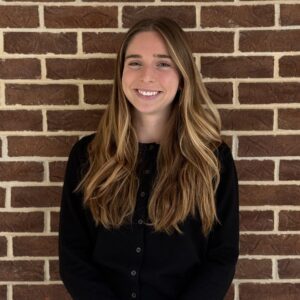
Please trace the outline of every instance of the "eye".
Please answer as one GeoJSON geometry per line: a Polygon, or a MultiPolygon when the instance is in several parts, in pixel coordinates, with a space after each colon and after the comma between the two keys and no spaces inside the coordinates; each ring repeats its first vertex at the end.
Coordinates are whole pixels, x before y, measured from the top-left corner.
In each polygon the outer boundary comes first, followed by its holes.
{"type": "Polygon", "coordinates": [[[159,62],[157,65],[158,67],[163,68],[168,68],[172,66],[171,63],[165,62],[159,62]]]}
{"type": "Polygon", "coordinates": [[[140,67],[142,64],[140,62],[136,61],[132,61],[128,63],[128,66],[135,68],[140,67]]]}

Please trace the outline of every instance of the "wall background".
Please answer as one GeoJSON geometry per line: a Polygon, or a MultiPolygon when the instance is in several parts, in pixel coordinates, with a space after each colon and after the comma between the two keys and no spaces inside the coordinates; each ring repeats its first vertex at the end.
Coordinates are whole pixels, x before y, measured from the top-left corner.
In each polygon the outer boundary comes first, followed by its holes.
{"type": "Polygon", "coordinates": [[[0,0],[0,233],[0,299],[8,300],[31,299],[70,299],[59,279],[57,259],[57,240],[58,216],[63,175],[69,150],[79,137],[92,133],[109,98],[116,49],[123,34],[134,21],[143,16],[160,15],[171,16],[188,32],[195,58],[211,96],[220,110],[223,121],[223,136],[232,149],[239,173],[241,214],[241,253],[235,280],[225,300],[272,299],[297,300],[300,296],[300,0],[249,1],[210,1],[94,1],[66,0],[22,1],[0,0]]]}

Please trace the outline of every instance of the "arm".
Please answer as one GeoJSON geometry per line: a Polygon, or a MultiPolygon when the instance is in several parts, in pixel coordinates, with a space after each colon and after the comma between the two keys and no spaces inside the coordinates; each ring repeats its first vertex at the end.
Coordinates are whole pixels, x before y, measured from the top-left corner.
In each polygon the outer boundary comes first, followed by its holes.
{"type": "Polygon", "coordinates": [[[222,144],[219,148],[219,155],[221,163],[221,176],[216,195],[217,214],[221,224],[216,224],[213,229],[208,238],[208,242],[205,262],[200,266],[199,271],[179,299],[182,300],[223,300],[234,276],[236,264],[239,252],[239,235],[238,182],[237,175],[233,159],[229,148],[226,144],[222,144]]]}
{"type": "Polygon", "coordinates": [[[99,270],[94,266],[92,261],[93,241],[93,237],[96,233],[95,228],[93,225],[91,216],[88,211],[83,208],[81,194],[72,192],[78,183],[80,172],[80,160],[83,156],[82,141],[79,141],[73,148],[70,154],[65,175],[62,198],[60,215],[59,236],[59,257],[60,275],[65,286],[73,299],[78,300],[117,300],[117,299],[101,275],[99,270]]]}

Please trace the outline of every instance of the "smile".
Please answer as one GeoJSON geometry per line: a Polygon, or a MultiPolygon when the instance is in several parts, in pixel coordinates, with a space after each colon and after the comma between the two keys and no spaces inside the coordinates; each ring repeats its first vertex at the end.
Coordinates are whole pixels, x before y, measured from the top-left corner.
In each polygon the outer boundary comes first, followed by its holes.
{"type": "Polygon", "coordinates": [[[142,90],[138,89],[137,92],[142,95],[145,96],[155,96],[159,94],[161,92],[159,91],[150,91],[142,90]]]}

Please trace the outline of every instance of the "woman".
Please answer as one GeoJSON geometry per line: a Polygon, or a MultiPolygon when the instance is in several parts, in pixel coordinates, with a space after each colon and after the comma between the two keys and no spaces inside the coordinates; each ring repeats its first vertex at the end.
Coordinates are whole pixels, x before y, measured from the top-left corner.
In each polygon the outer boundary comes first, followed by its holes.
{"type": "Polygon", "coordinates": [[[176,23],[166,18],[141,20],[128,31],[118,54],[112,96],[107,109],[100,121],[97,133],[83,138],[75,144],[70,154],[65,177],[60,217],[59,252],[61,278],[73,299],[84,300],[96,299],[189,300],[223,300],[233,278],[238,255],[238,188],[236,171],[229,147],[221,140],[219,115],[211,102],[195,64],[184,33],[176,23]]]}

